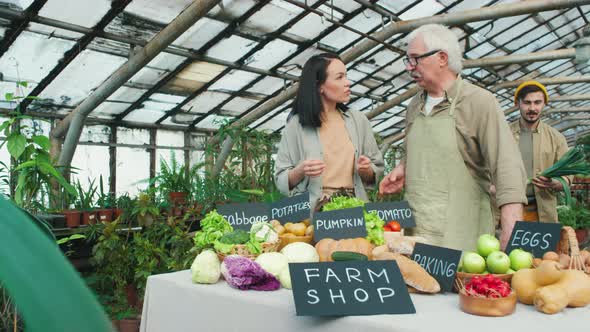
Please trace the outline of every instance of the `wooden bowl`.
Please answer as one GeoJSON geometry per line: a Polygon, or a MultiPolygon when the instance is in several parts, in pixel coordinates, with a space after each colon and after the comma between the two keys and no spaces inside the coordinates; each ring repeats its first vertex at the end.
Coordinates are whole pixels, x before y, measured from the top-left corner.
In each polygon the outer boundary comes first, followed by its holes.
{"type": "Polygon", "coordinates": [[[287,236],[281,235],[279,236],[280,242],[279,246],[277,250],[279,252],[282,248],[291,243],[298,242],[304,242],[310,244],[311,244],[313,240],[313,236],[309,235],[301,236],[287,236]]]}
{"type": "Polygon", "coordinates": [[[468,295],[462,290],[459,294],[459,301],[461,310],[467,313],[475,315],[484,316],[497,317],[509,315],[515,311],[517,299],[516,292],[512,291],[510,295],[503,298],[490,298],[470,296],[468,295]]]}
{"type": "MultiPolygon", "coordinates": [[[[471,278],[475,276],[479,276],[483,277],[487,274],[478,274],[462,272],[458,272],[457,271],[453,289],[457,292],[467,284],[471,278]]],[[[492,274],[493,276],[498,278],[510,284],[513,274],[492,274]]]]}

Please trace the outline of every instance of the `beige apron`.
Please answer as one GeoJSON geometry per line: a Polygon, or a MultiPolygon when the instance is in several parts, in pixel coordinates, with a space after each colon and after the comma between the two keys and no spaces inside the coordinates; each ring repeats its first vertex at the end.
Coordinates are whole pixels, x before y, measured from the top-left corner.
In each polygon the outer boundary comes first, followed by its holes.
{"type": "Polygon", "coordinates": [[[417,226],[414,233],[425,238],[429,244],[461,250],[475,250],[478,236],[485,233],[494,234],[494,228],[489,195],[480,187],[467,168],[457,145],[456,129],[454,116],[456,103],[461,91],[461,82],[456,96],[452,99],[449,114],[438,116],[426,116],[422,114],[416,118],[407,137],[406,178],[406,197],[413,211],[417,226]]]}

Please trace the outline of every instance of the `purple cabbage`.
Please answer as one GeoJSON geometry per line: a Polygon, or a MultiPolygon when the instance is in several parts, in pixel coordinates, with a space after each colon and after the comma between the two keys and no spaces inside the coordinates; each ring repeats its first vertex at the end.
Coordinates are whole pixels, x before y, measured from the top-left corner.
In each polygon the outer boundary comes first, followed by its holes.
{"type": "Polygon", "coordinates": [[[257,263],[245,257],[237,255],[230,255],[225,258],[221,266],[221,273],[230,286],[242,290],[249,290],[270,291],[279,289],[281,286],[277,278],[267,272],[257,263]]]}

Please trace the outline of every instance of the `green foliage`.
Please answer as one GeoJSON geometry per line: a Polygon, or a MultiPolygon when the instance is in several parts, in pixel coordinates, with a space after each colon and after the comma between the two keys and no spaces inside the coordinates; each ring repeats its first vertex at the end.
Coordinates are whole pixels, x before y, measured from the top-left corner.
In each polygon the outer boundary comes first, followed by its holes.
{"type": "MultiPolygon", "coordinates": [[[[32,120],[32,117],[21,114],[17,105],[15,111],[11,113],[9,118],[0,124],[0,130],[6,138],[0,145],[1,149],[5,144],[10,155],[16,162],[14,168],[10,171],[16,183],[16,188],[12,199],[20,206],[33,212],[46,209],[43,198],[39,196],[44,194],[48,196],[51,181],[55,181],[67,192],[71,195],[77,194],[74,187],[69,184],[62,175],[51,158],[49,153],[51,145],[48,137],[35,132],[35,129],[21,124],[22,119],[32,120]],[[24,133],[30,130],[30,134],[24,133]]],[[[14,93],[7,93],[3,96],[7,102],[17,102],[23,99],[37,99],[34,97],[24,97],[18,96],[14,93]]],[[[26,87],[28,83],[19,81],[15,84],[18,91],[20,87],[26,87]]],[[[6,179],[4,175],[0,180],[6,179]]],[[[4,164],[2,168],[8,168],[4,164]]]]}
{"type": "Polygon", "coordinates": [[[558,218],[560,223],[565,226],[569,226],[575,229],[581,229],[590,228],[590,211],[586,205],[579,201],[572,199],[572,203],[570,206],[566,205],[557,205],[558,218]]]}
{"type": "Polygon", "coordinates": [[[181,165],[176,159],[173,152],[170,163],[166,162],[163,158],[160,162],[160,171],[157,176],[149,180],[150,186],[156,186],[162,194],[166,195],[171,192],[182,192],[189,193],[192,188],[192,182],[198,170],[194,167],[190,169],[186,166],[181,165]]]}
{"type": "Polygon", "coordinates": [[[96,267],[96,287],[100,294],[117,297],[117,294],[124,294],[127,285],[135,285],[141,296],[145,290],[147,279],[150,275],[187,269],[196,255],[191,237],[188,232],[190,225],[186,225],[182,220],[172,218],[165,222],[158,222],[134,232],[127,228],[123,228],[119,220],[102,225],[94,225],[90,227],[91,234],[87,234],[89,239],[96,239],[96,243],[93,248],[92,264],[96,267]]]}
{"type": "Polygon", "coordinates": [[[97,192],[97,187],[95,184],[95,179],[90,180],[92,179],[88,179],[89,184],[87,189],[83,188],[79,180],[76,182],[75,187],[77,191],[77,196],[78,198],[76,202],[76,206],[79,210],[84,211],[88,211],[92,210],[95,206],[95,199],[97,192]]]}

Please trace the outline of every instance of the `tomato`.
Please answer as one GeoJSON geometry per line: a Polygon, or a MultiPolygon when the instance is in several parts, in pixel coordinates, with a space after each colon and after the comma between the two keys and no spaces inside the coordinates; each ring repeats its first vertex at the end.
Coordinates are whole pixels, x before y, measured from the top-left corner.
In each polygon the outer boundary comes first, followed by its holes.
{"type": "Polygon", "coordinates": [[[391,228],[391,231],[396,232],[400,232],[401,230],[401,226],[399,222],[395,221],[390,221],[390,222],[386,224],[391,228]]]}
{"type": "Polygon", "coordinates": [[[388,224],[387,224],[383,226],[383,230],[387,232],[391,232],[392,230],[389,226],[388,224]]]}

